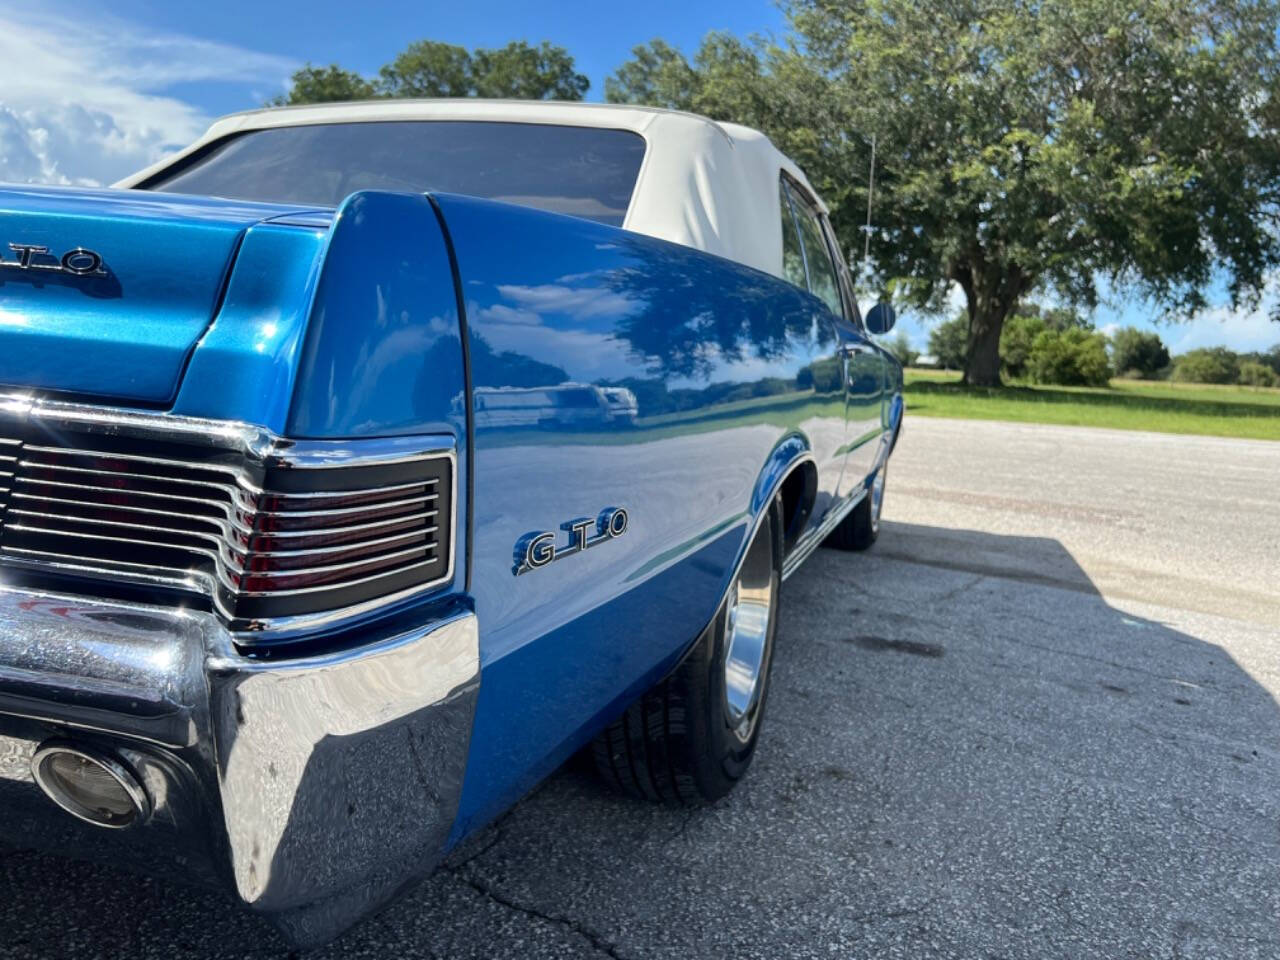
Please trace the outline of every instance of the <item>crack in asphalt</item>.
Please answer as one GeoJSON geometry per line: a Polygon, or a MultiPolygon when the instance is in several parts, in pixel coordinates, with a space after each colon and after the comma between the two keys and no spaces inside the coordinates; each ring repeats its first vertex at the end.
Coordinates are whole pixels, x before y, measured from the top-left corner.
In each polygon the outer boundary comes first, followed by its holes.
{"type": "Polygon", "coordinates": [[[854,923],[870,924],[919,915],[932,906],[939,898],[933,897],[915,906],[906,906],[859,915],[851,918],[854,923]]]}
{"type": "Polygon", "coordinates": [[[931,599],[931,604],[938,605],[949,602],[986,579],[988,579],[987,575],[979,573],[974,575],[973,579],[959,585],[949,590],[940,596],[931,599]]]}
{"type": "Polygon", "coordinates": [[[1079,783],[1074,783],[1064,793],[1062,799],[1062,810],[1056,823],[1055,832],[1055,836],[1061,838],[1064,833],[1067,821],[1071,812],[1074,798],[1080,792],[1082,785],[1079,783]]]}
{"type": "Polygon", "coordinates": [[[672,843],[684,837],[698,811],[696,807],[690,807],[685,810],[679,824],[667,841],[667,843],[672,843]]]}
{"type": "Polygon", "coordinates": [[[492,902],[507,909],[551,923],[559,925],[579,935],[596,951],[615,960],[628,960],[618,950],[617,946],[609,941],[596,931],[580,921],[561,915],[544,912],[535,907],[524,905],[500,893],[490,886],[473,876],[464,873],[461,867],[445,868],[447,872],[492,902]]]}
{"type": "Polygon", "coordinates": [[[441,868],[451,872],[460,870],[494,849],[505,837],[502,827],[494,824],[492,838],[479,849],[470,854],[460,861],[441,868]]]}

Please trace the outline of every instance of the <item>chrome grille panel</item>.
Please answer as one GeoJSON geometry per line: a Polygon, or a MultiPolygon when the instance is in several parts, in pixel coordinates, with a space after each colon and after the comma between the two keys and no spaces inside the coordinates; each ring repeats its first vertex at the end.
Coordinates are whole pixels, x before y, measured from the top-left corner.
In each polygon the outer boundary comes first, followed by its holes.
{"type": "Polygon", "coordinates": [[[4,517],[13,482],[18,457],[21,447],[21,440],[0,437],[0,530],[2,530],[4,517]]]}
{"type": "MultiPolygon", "coordinates": [[[[148,429],[84,430],[81,422],[51,424],[42,416],[9,421],[0,402],[0,565],[205,594],[237,633],[282,635],[324,628],[443,583],[452,577],[454,457],[436,438],[399,438],[387,441],[212,443],[183,445],[184,437],[165,436],[161,423],[148,423],[148,429]]],[[[261,441],[248,427],[241,434],[221,423],[212,435],[261,441]]]]}

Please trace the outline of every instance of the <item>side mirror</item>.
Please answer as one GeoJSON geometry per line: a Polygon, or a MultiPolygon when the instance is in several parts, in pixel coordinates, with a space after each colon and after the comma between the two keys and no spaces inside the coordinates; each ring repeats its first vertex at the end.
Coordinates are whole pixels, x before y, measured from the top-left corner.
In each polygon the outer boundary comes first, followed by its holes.
{"type": "Polygon", "coordinates": [[[896,323],[896,314],[892,306],[885,302],[879,302],[871,308],[864,319],[865,326],[872,335],[882,335],[888,333],[896,323]]]}

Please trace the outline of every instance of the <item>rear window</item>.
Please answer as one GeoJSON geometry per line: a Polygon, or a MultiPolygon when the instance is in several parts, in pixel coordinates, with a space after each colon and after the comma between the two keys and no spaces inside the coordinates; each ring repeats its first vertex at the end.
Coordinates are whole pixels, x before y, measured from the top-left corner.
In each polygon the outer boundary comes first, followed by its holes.
{"type": "Polygon", "coordinates": [[[553,125],[467,121],[382,121],[281,127],[246,132],[220,142],[170,171],[165,171],[141,185],[144,190],[307,205],[337,206],[352,192],[369,189],[405,192],[448,192],[504,201],[620,226],[628,208],[645,150],[645,139],[631,131],[553,125]]]}

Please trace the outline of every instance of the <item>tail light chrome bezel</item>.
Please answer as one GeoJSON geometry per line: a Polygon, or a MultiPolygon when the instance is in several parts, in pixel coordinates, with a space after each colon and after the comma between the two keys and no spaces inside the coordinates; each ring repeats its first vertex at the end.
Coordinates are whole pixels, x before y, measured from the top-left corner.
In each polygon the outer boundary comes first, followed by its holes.
{"type": "MultiPolygon", "coordinates": [[[[0,459],[0,569],[9,568],[205,596],[236,640],[246,645],[265,644],[339,629],[446,587],[454,580],[457,528],[457,442],[452,434],[424,434],[369,439],[293,440],[245,423],[125,410],[18,395],[0,395],[0,458],[17,453],[4,441],[17,435],[23,448],[55,451],[69,458],[101,453],[101,459],[151,461],[147,469],[223,475],[235,516],[195,518],[221,531],[219,536],[177,531],[194,541],[205,535],[209,545],[174,548],[208,555],[210,569],[163,567],[112,559],[24,556],[4,548],[4,526],[10,518],[16,463],[0,459]],[[437,492],[447,491],[434,522],[436,529],[417,528],[416,533],[433,534],[444,565],[433,568],[429,579],[339,605],[279,615],[242,612],[243,598],[255,596],[228,577],[236,552],[245,559],[237,575],[248,577],[264,574],[248,570],[249,559],[283,551],[254,554],[248,549],[252,538],[285,539],[257,526],[262,515],[285,516],[295,521],[304,511],[278,509],[282,503],[322,497],[328,514],[360,517],[362,510],[390,509],[386,503],[333,507],[334,502],[370,495],[351,478],[365,476],[401,477],[413,470],[411,479],[376,485],[389,496],[399,496],[394,488],[424,488],[436,483],[437,492]],[[140,452],[155,448],[170,455],[123,452],[111,445],[134,445],[140,452]],[[87,451],[66,438],[89,438],[94,448],[87,451]],[[259,504],[270,497],[277,510],[265,512],[259,504]],[[337,481],[338,489],[323,484],[337,481]]],[[[123,474],[139,482],[215,486],[211,481],[123,474]]],[[[313,592],[322,605],[324,591],[337,592],[355,582],[301,587],[295,593],[313,592]]],[[[54,469],[36,462],[30,469],[95,470],[63,465],[54,469]]],[[[341,530],[314,529],[303,534],[341,535],[341,530]]],[[[83,527],[95,520],[72,516],[68,522],[83,527]]],[[[391,516],[385,524],[408,523],[409,517],[391,516]]],[[[370,545],[359,533],[353,550],[370,545]]],[[[331,544],[316,551],[336,552],[341,544],[331,544]]],[[[145,490],[128,489],[129,495],[147,497],[145,490]]],[[[267,571],[280,576],[306,571],[267,571]]],[[[393,576],[395,569],[368,579],[393,576]]],[[[52,480],[31,480],[48,488],[52,480]]],[[[117,509],[146,513],[136,506],[117,509]]],[[[284,596],[283,589],[265,595],[284,596]]],[[[146,541],[156,552],[165,549],[146,541]]]]}

